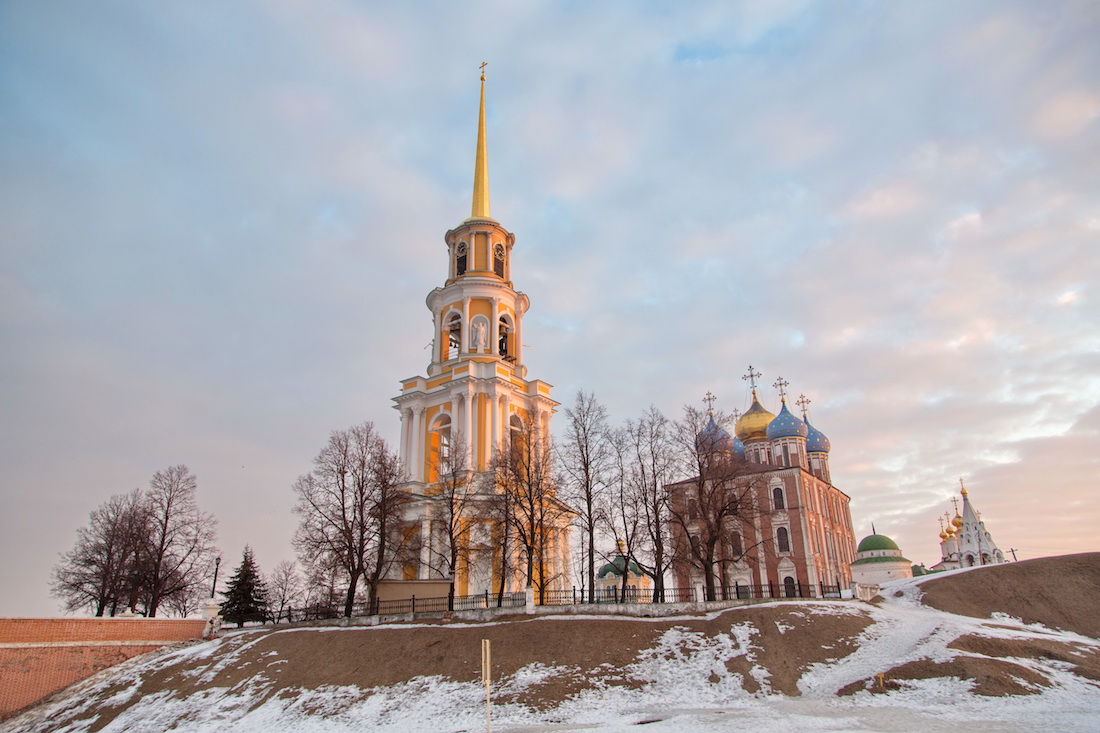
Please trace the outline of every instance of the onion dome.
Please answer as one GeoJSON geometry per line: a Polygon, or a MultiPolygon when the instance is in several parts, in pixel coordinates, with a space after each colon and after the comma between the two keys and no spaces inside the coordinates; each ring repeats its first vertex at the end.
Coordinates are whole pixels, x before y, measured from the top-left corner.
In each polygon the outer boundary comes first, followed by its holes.
{"type": "Polygon", "coordinates": [[[809,423],[808,418],[804,419],[808,429],[806,437],[806,450],[810,453],[828,453],[831,449],[831,445],[829,440],[824,434],[809,423]]]}
{"type": "Polygon", "coordinates": [[[949,536],[949,535],[946,531],[942,530],[941,531],[939,535],[941,541],[945,541],[949,536]]]}
{"type": "Polygon", "coordinates": [[[754,389],[753,394],[753,402],[749,410],[742,415],[737,422],[735,432],[737,437],[744,442],[766,439],[769,424],[775,419],[775,415],[771,413],[760,405],[754,389]]]}
{"type": "Polygon", "coordinates": [[[963,524],[963,519],[960,515],[956,513],[955,517],[951,520],[951,524],[956,528],[961,528],[963,524]]]}
{"type": "Polygon", "coordinates": [[[796,437],[806,438],[808,433],[807,424],[791,413],[783,399],[780,412],[769,424],[766,431],[767,439],[772,440],[796,437]]]}
{"type": "Polygon", "coordinates": [[[736,455],[742,459],[746,457],[745,445],[739,438],[735,437],[733,439],[733,449],[736,455]]]}
{"type": "MultiPolygon", "coordinates": [[[[696,447],[700,452],[717,451],[733,452],[737,450],[734,439],[729,434],[715,422],[713,415],[711,415],[708,423],[698,435],[696,439],[696,447]]],[[[742,454],[744,449],[742,444],[741,449],[742,454]]]]}

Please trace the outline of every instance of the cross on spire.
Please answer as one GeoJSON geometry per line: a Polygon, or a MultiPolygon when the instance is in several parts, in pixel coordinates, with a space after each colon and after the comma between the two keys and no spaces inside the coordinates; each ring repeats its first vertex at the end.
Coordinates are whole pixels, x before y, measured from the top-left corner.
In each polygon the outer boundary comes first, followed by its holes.
{"type": "Polygon", "coordinates": [[[801,409],[803,418],[805,421],[807,418],[807,410],[808,406],[812,401],[803,394],[801,394],[796,402],[801,409]]]}
{"type": "Polygon", "coordinates": [[[713,395],[708,389],[708,391],[702,401],[707,404],[708,410],[708,414],[713,417],[713,404],[716,399],[715,395],[713,395]]]}
{"type": "Polygon", "coordinates": [[[952,501],[954,506],[956,515],[958,515],[958,501],[957,497],[952,497],[952,501]]]}
{"type": "Polygon", "coordinates": [[[785,403],[786,394],[786,387],[789,386],[789,382],[785,380],[780,376],[777,380],[773,385],[773,387],[777,388],[779,394],[781,398],[781,401],[785,403]]]}
{"type": "Polygon", "coordinates": [[[482,62],[479,68],[480,68],[481,76],[481,81],[485,81],[485,66],[486,68],[488,62],[482,62]]]}
{"type": "Polygon", "coordinates": [[[742,379],[750,382],[754,398],[756,398],[756,379],[763,375],[759,372],[754,370],[751,363],[748,368],[748,373],[742,376],[742,379]]]}

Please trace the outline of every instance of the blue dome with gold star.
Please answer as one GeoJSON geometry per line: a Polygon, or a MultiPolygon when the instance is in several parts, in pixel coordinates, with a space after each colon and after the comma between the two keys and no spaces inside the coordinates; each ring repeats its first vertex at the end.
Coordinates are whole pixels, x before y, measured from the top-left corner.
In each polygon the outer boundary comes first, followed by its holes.
{"type": "Polygon", "coordinates": [[[823,453],[828,453],[831,449],[831,445],[829,439],[819,430],[810,424],[807,417],[805,421],[808,428],[808,432],[806,438],[806,448],[807,452],[812,453],[816,452],[823,453]]]}
{"type": "Polygon", "coordinates": [[[767,426],[767,439],[772,440],[783,438],[799,437],[807,438],[808,428],[805,422],[790,412],[784,399],[779,414],[767,426]]]}
{"type": "MultiPolygon", "coordinates": [[[[735,440],[722,428],[715,421],[712,414],[707,424],[697,436],[696,443],[698,450],[705,452],[718,450],[719,451],[733,452],[737,450],[735,440]]],[[[744,451],[743,444],[740,449],[742,456],[744,451]]]]}

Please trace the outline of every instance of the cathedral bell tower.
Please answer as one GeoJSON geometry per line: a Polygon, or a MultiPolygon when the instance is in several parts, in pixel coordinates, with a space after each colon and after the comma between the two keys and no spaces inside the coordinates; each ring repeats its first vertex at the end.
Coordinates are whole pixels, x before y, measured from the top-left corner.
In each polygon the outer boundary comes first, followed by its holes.
{"type": "Polygon", "coordinates": [[[440,466],[462,466],[470,475],[490,471],[496,454],[513,430],[523,427],[549,437],[550,418],[558,404],[550,396],[550,384],[527,378],[523,355],[523,318],[531,303],[526,295],[513,289],[511,259],[515,236],[491,217],[485,118],[485,77],[482,73],[471,215],[445,235],[447,270],[446,283],[430,292],[425,302],[432,315],[433,333],[432,352],[426,375],[403,380],[401,394],[393,400],[401,416],[400,450],[410,492],[431,496],[431,485],[440,479],[440,466]]]}

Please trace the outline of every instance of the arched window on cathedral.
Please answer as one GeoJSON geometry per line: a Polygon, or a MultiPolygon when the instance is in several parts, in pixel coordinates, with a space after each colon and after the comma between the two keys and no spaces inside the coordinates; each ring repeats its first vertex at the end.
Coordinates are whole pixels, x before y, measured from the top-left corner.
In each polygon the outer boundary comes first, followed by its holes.
{"type": "Polygon", "coordinates": [[[741,534],[735,531],[731,533],[729,540],[729,555],[731,559],[735,561],[740,560],[743,554],[743,546],[741,534]]]}
{"type": "Polygon", "coordinates": [[[494,247],[494,273],[503,279],[505,276],[505,249],[504,245],[500,243],[496,243],[494,247]]]}
{"type": "Polygon", "coordinates": [[[455,267],[456,277],[461,277],[467,272],[468,266],[468,245],[464,240],[456,246],[456,265],[455,267]]]}
{"type": "Polygon", "coordinates": [[[785,501],[783,489],[780,487],[773,488],[773,502],[775,510],[785,510],[785,501]]]}
{"type": "Polygon", "coordinates": [[[437,481],[448,473],[452,457],[451,453],[452,449],[451,419],[449,415],[444,414],[437,417],[432,423],[429,438],[430,462],[429,471],[432,481],[437,481]]]}
{"type": "Polygon", "coordinates": [[[777,528],[776,536],[777,550],[782,553],[790,552],[789,531],[784,527],[777,528]]]}

